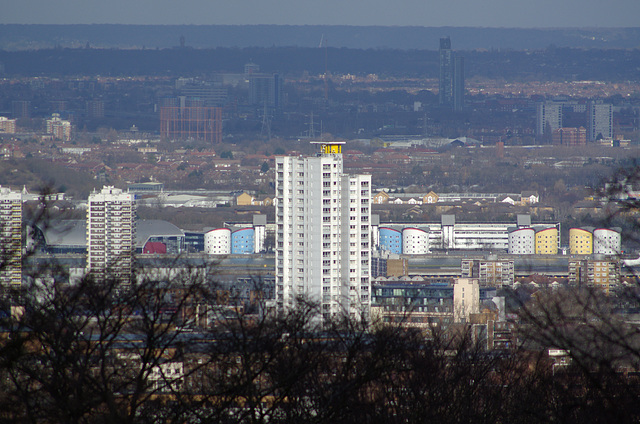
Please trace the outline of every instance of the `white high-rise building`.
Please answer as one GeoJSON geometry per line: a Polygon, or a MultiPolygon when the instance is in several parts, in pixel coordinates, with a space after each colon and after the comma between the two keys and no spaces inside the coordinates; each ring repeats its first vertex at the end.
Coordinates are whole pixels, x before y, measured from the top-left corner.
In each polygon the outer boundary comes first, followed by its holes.
{"type": "Polygon", "coordinates": [[[587,139],[589,141],[595,141],[600,137],[606,139],[613,139],[613,112],[612,105],[592,102],[588,107],[587,139]]]}
{"type": "Polygon", "coordinates": [[[549,101],[545,102],[541,102],[536,104],[536,136],[551,136],[552,132],[563,127],[563,104],[559,102],[554,102],[549,101]],[[551,133],[547,134],[548,129],[551,133]]]}
{"type": "Polygon", "coordinates": [[[22,251],[22,196],[20,191],[13,191],[8,188],[0,186],[0,285],[4,286],[21,284],[22,277],[21,273],[22,269],[21,265],[22,251]]]}
{"type": "Polygon", "coordinates": [[[122,280],[127,280],[131,277],[133,257],[135,246],[135,206],[134,195],[123,191],[112,186],[104,186],[100,192],[95,191],[89,196],[87,218],[87,244],[88,250],[87,267],[90,272],[102,277],[116,278],[122,280]]]}
{"type": "Polygon", "coordinates": [[[319,142],[321,153],[312,157],[277,157],[276,162],[276,306],[278,313],[296,306],[296,300],[301,296],[320,305],[323,321],[345,313],[355,318],[368,313],[370,306],[370,279],[371,179],[371,175],[351,175],[343,173],[342,146],[345,142],[319,142]]]}

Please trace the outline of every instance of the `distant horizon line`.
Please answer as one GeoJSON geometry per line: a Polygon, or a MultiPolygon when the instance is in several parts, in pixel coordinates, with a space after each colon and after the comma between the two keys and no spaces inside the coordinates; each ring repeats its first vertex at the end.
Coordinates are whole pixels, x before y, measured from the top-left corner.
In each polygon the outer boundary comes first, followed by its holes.
{"type": "Polygon", "coordinates": [[[175,24],[153,23],[50,23],[21,23],[12,22],[8,23],[0,23],[0,26],[18,25],[21,26],[55,26],[59,27],[66,26],[139,26],[143,27],[154,26],[189,27],[256,27],[260,26],[279,27],[351,27],[364,28],[371,27],[394,28],[443,28],[462,29],[466,28],[473,29],[499,29],[516,30],[520,29],[525,30],[555,30],[574,29],[597,30],[613,30],[640,29],[640,25],[636,26],[551,26],[530,27],[488,26],[461,26],[449,25],[435,26],[431,25],[427,26],[415,25],[393,25],[371,24],[364,25],[352,24],[249,24],[175,24]]]}

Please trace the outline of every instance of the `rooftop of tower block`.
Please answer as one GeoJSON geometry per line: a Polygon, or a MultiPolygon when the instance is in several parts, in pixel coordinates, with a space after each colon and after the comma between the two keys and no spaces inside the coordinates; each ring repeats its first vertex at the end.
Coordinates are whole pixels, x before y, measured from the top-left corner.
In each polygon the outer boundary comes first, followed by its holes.
{"type": "Polygon", "coordinates": [[[320,145],[320,154],[342,154],[342,145],[347,143],[344,141],[312,141],[311,144],[320,145]]]}

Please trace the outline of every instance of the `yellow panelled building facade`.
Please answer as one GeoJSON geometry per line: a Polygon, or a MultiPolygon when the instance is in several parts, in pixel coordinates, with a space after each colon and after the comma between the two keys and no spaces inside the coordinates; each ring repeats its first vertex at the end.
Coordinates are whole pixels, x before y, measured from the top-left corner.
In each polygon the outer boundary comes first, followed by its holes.
{"type": "Polygon", "coordinates": [[[554,227],[555,228],[548,228],[537,231],[535,235],[535,254],[543,254],[556,255],[558,252],[558,244],[559,236],[558,229],[554,227]]]}
{"type": "Polygon", "coordinates": [[[569,245],[571,254],[588,255],[593,253],[593,234],[592,230],[584,228],[571,228],[569,232],[569,245]]]}

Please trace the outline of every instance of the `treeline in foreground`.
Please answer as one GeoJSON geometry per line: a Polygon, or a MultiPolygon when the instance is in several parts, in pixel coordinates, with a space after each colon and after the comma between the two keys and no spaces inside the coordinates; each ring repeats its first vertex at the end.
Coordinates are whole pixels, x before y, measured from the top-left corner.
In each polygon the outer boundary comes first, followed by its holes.
{"type": "Polygon", "coordinates": [[[508,351],[487,351],[466,325],[423,329],[343,317],[319,326],[316,305],[301,299],[297,308],[280,317],[267,312],[259,298],[254,299],[255,314],[234,301],[233,296],[215,284],[215,276],[205,267],[177,271],[164,278],[138,274],[131,284],[106,277],[89,276],[67,285],[62,269],[49,265],[25,274],[23,286],[5,290],[0,343],[0,420],[29,423],[302,423],[460,423],[637,422],[640,418],[638,359],[637,330],[613,318],[601,294],[584,290],[536,294],[520,307],[519,347],[508,351]],[[548,359],[547,348],[565,349],[572,362],[558,366],[548,359]]]}

